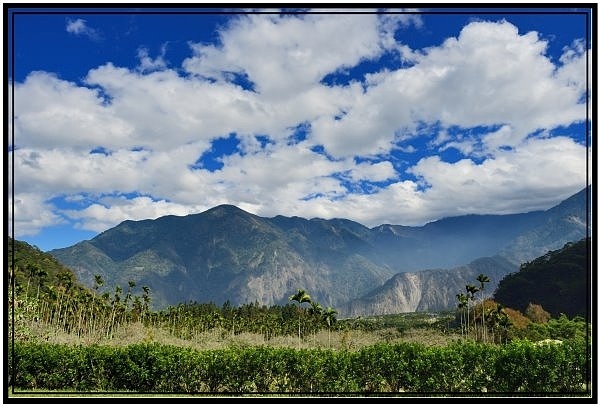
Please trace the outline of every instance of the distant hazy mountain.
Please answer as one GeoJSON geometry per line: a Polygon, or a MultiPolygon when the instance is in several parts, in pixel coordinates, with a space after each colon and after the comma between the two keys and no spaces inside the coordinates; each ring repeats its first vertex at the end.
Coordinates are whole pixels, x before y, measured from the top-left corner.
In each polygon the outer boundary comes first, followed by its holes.
{"type": "MultiPolygon", "coordinates": [[[[566,243],[580,240],[591,232],[591,209],[590,202],[591,188],[587,188],[572,196],[549,210],[513,216],[481,216],[488,221],[487,227],[471,228],[473,237],[480,235],[487,241],[474,242],[477,246],[488,248],[487,255],[493,250],[488,234],[499,234],[495,251],[497,255],[475,259],[466,265],[444,269],[430,269],[418,272],[405,272],[396,275],[382,286],[377,288],[360,298],[351,300],[341,307],[345,315],[379,314],[448,309],[456,305],[455,294],[465,291],[466,284],[477,284],[475,280],[480,273],[487,275],[491,281],[486,287],[490,297],[504,276],[518,271],[520,264],[545,254],[549,251],[563,247],[566,243]],[[524,222],[515,226],[519,233],[510,233],[510,227],[516,217],[524,222]],[[509,221],[503,223],[503,218],[509,221]],[[512,235],[507,239],[501,238],[512,235]]],[[[436,222],[445,224],[455,222],[465,217],[457,217],[436,222]]],[[[450,239],[450,243],[455,247],[461,243],[450,239]]],[[[462,232],[455,235],[457,241],[461,241],[462,232]]],[[[446,237],[438,236],[438,241],[446,237]]]]}
{"type": "Polygon", "coordinates": [[[155,307],[189,301],[222,303],[228,300],[234,304],[258,301],[265,304],[282,303],[300,288],[305,289],[322,304],[338,308],[345,314],[370,314],[452,307],[456,292],[449,287],[462,285],[465,279],[485,268],[490,277],[504,275],[517,269],[520,258],[531,259],[546,252],[537,252],[549,246],[561,246],[566,242],[585,237],[586,203],[584,190],[553,209],[516,215],[463,216],[444,219],[419,227],[385,225],[369,228],[350,220],[338,219],[329,220],[279,216],[272,218],[263,218],[229,205],[219,206],[202,213],[180,217],[168,216],[154,220],[126,221],[88,241],[50,252],[61,262],[72,269],[84,284],[92,286],[95,273],[103,276],[106,289],[112,290],[115,285],[126,286],[129,280],[151,288],[155,307]],[[420,280],[414,286],[400,281],[411,278],[420,280]]]}
{"type": "Polygon", "coordinates": [[[562,248],[565,243],[578,241],[591,233],[591,188],[583,190],[567,199],[558,205],[546,211],[542,222],[528,231],[521,234],[503,249],[500,254],[518,264],[531,260],[550,251],[562,248]],[[588,204],[586,206],[586,192],[588,204]]]}

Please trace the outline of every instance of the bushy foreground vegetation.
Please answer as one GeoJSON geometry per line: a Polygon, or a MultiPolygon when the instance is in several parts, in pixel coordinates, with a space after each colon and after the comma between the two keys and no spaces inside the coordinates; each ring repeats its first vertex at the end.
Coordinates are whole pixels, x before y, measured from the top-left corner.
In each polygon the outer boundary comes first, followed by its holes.
{"type": "Polygon", "coordinates": [[[138,344],[120,347],[110,346],[75,346],[41,343],[15,342],[14,355],[9,358],[10,384],[21,390],[120,391],[174,393],[417,393],[488,393],[585,394],[590,380],[589,359],[590,349],[583,340],[569,340],[559,344],[537,344],[526,341],[515,341],[505,346],[468,342],[458,342],[445,346],[426,346],[417,343],[381,344],[362,348],[358,351],[261,347],[202,350],[158,344],[138,344]]]}

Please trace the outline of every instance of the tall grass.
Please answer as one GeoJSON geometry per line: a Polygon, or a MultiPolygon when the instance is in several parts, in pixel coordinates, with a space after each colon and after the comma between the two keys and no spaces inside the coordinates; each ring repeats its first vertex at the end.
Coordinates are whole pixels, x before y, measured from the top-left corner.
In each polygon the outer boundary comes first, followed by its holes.
{"type": "MultiPolygon", "coordinates": [[[[244,347],[267,346],[282,348],[298,348],[298,337],[294,335],[276,336],[267,340],[263,334],[245,332],[234,334],[224,328],[215,328],[208,331],[198,333],[186,339],[181,338],[173,334],[168,328],[148,326],[140,322],[132,322],[118,326],[110,338],[101,333],[93,335],[82,335],[66,332],[61,329],[42,322],[30,323],[30,334],[27,341],[38,341],[56,344],[81,345],[99,345],[122,346],[139,343],[157,343],[167,345],[183,346],[198,349],[221,349],[229,347],[244,347]]],[[[433,329],[419,328],[410,329],[401,333],[393,327],[374,331],[350,330],[331,332],[331,348],[338,350],[357,350],[361,348],[379,343],[387,343],[394,344],[406,342],[413,342],[429,345],[444,345],[459,339],[461,335],[454,333],[441,334],[438,330],[433,329]]],[[[302,338],[300,345],[300,349],[324,349],[329,348],[329,333],[325,330],[321,330],[316,333],[302,338]]]]}

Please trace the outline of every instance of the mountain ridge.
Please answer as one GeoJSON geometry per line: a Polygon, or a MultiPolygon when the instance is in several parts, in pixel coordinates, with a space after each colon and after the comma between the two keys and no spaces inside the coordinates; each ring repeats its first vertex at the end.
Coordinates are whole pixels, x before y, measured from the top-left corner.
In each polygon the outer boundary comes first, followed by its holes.
{"type": "MultiPolygon", "coordinates": [[[[517,258],[530,256],[544,247],[562,244],[561,234],[575,236],[582,233],[580,224],[588,224],[587,216],[581,216],[586,194],[584,190],[550,210],[510,215],[468,215],[438,220],[419,227],[384,225],[369,228],[352,220],[291,217],[279,216],[265,218],[247,212],[233,205],[223,204],[200,213],[183,216],[165,216],[155,220],[125,221],[90,240],[49,252],[65,265],[71,267],[84,284],[92,286],[94,275],[99,274],[105,279],[107,288],[116,285],[125,286],[129,280],[151,287],[156,307],[190,301],[240,304],[257,301],[264,304],[284,303],[296,289],[305,288],[325,305],[361,312],[359,304],[369,302],[369,295],[399,274],[429,272],[415,278],[438,274],[438,286],[432,278],[420,288],[435,291],[444,280],[462,281],[460,267],[469,266],[479,258],[492,258],[497,255],[517,267],[517,258]],[[441,278],[443,271],[449,272],[447,279],[441,278]]],[[[442,301],[421,293],[422,301],[417,308],[448,305],[448,297],[442,301]]],[[[399,311],[415,311],[405,306],[399,311]]]]}

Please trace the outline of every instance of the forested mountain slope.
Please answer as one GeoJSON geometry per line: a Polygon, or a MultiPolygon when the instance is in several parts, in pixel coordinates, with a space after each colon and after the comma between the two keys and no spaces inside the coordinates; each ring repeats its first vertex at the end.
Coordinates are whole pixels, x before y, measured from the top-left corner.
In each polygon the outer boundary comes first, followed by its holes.
{"type": "Polygon", "coordinates": [[[592,290],[591,259],[591,240],[587,238],[574,243],[569,243],[559,250],[551,251],[544,255],[522,265],[518,272],[512,273],[501,280],[494,295],[495,300],[507,306],[524,312],[529,303],[539,304],[554,317],[558,317],[562,312],[569,317],[580,316],[590,316],[592,290]]]}
{"type": "MultiPolygon", "coordinates": [[[[370,293],[375,292],[381,297],[383,286],[395,275],[430,270],[418,277],[432,276],[418,286],[419,292],[405,292],[420,297],[418,309],[451,306],[448,297],[440,293],[442,287],[463,284],[464,268],[477,269],[477,259],[502,253],[502,258],[486,260],[499,264],[495,271],[505,275],[519,268],[515,258],[532,258],[543,253],[542,248],[566,243],[563,236],[582,238],[586,231],[586,191],[583,190],[561,205],[547,211],[511,215],[465,216],[444,219],[418,227],[383,225],[371,229],[346,219],[309,219],[281,216],[265,218],[248,213],[234,206],[222,205],[202,213],[180,217],[168,216],[154,220],[126,221],[88,241],[50,252],[62,263],[71,268],[85,285],[92,287],[94,275],[101,275],[105,282],[105,289],[113,289],[115,285],[126,286],[128,281],[151,287],[153,294],[153,303],[157,307],[189,301],[242,304],[257,301],[264,304],[285,303],[288,297],[300,288],[305,289],[319,297],[325,306],[351,308],[360,314],[369,314],[372,304],[361,310],[360,303],[368,303],[370,293]],[[506,261],[518,268],[511,270],[506,261]],[[351,304],[356,298],[364,301],[351,304]]],[[[417,306],[399,306],[386,311],[415,311],[417,306]]]]}

